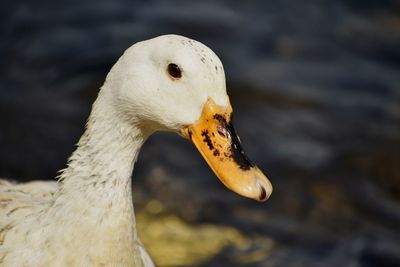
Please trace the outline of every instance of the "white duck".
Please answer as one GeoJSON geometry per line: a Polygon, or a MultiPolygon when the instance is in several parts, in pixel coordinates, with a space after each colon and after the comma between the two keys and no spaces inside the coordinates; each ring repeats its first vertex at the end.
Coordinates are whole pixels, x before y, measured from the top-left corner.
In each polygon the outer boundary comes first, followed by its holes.
{"type": "Polygon", "coordinates": [[[273,192],[270,182],[244,155],[230,120],[232,111],[226,91],[223,67],[218,57],[209,48],[198,42],[178,35],[167,35],[134,44],[127,50],[110,71],[94,104],[83,135],[57,182],[33,182],[19,185],[0,181],[0,266],[154,266],[137,236],[132,198],[131,174],[141,146],[151,134],[159,130],[178,132],[193,142],[222,182],[230,189],[244,196],[263,201],[273,192]]]}

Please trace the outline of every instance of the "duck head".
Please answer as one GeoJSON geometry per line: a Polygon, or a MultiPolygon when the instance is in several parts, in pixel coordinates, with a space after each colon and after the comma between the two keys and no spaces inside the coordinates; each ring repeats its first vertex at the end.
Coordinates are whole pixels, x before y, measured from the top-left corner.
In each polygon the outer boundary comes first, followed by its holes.
{"type": "Polygon", "coordinates": [[[260,201],[266,201],[272,192],[272,186],[267,178],[246,156],[232,123],[232,108],[226,90],[225,77],[222,63],[212,50],[198,42],[178,35],[166,35],[137,43],[128,49],[113,67],[106,79],[106,83],[112,84],[112,98],[118,113],[130,120],[132,124],[139,125],[150,133],[161,130],[175,132],[193,142],[206,161],[224,185],[240,195],[260,201]]]}

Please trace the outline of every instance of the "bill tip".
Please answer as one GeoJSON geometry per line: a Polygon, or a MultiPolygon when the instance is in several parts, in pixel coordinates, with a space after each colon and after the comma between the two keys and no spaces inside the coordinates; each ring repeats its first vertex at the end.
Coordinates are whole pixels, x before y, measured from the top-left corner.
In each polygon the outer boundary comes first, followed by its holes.
{"type": "Polygon", "coordinates": [[[259,183],[259,190],[258,201],[263,202],[267,200],[270,196],[272,192],[272,187],[267,187],[266,189],[266,185],[259,183]]]}

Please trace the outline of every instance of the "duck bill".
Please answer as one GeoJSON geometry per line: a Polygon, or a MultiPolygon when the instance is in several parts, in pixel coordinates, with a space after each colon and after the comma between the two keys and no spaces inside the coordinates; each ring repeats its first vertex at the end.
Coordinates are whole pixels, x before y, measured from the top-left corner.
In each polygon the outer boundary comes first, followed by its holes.
{"type": "Polygon", "coordinates": [[[268,199],[272,192],[272,185],[268,179],[247,157],[244,152],[239,138],[236,133],[231,120],[232,108],[229,102],[227,109],[224,111],[209,97],[203,108],[201,116],[194,124],[187,126],[182,130],[181,134],[188,139],[192,141],[211,168],[223,184],[231,190],[243,196],[254,199],[258,201],[264,201],[268,199]]]}

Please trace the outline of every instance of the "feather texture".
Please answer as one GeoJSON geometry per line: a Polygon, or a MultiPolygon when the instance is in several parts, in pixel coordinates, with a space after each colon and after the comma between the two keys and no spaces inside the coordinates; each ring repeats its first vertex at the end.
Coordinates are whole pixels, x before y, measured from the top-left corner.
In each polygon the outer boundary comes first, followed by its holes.
{"type": "Polygon", "coordinates": [[[32,182],[20,185],[0,179],[0,266],[87,266],[150,267],[155,266],[137,236],[132,198],[131,174],[140,149],[149,135],[158,130],[180,132],[183,126],[193,123],[199,118],[204,104],[210,96],[225,110],[229,102],[226,94],[225,79],[221,62],[211,50],[202,44],[184,37],[173,35],[167,35],[135,44],[129,48],[113,67],[107,77],[92,108],[84,133],[80,139],[76,149],[68,160],[67,167],[61,171],[57,182],[32,182]],[[182,77],[179,82],[169,76],[166,68],[173,61],[182,68],[182,77]]]}

